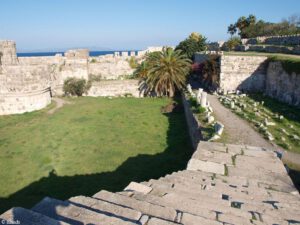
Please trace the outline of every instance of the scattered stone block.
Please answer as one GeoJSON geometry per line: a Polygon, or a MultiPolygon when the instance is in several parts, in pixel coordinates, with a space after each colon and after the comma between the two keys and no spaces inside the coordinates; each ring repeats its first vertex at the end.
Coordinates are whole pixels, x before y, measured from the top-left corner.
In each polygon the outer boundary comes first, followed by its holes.
{"type": "Polygon", "coordinates": [[[220,137],[222,134],[224,129],[224,125],[222,123],[218,122],[216,122],[214,126],[214,127],[216,134],[218,134],[220,137]]]}
{"type": "Polygon", "coordinates": [[[203,107],[206,108],[207,106],[207,93],[206,92],[202,92],[200,104],[202,108],[203,107]]]}
{"type": "Polygon", "coordinates": [[[290,136],[293,138],[291,139],[298,141],[300,141],[300,137],[294,134],[290,136]]]}
{"type": "Polygon", "coordinates": [[[207,121],[209,124],[213,122],[214,122],[215,118],[214,117],[210,115],[207,119],[207,121]]]}
{"type": "Polygon", "coordinates": [[[151,192],[152,190],[152,188],[148,186],[138,183],[135,182],[131,182],[124,190],[129,191],[134,191],[139,192],[145,194],[147,194],[151,192]]]}
{"type": "Polygon", "coordinates": [[[235,108],[235,104],[234,101],[231,101],[230,104],[230,108],[233,109],[235,108]]]}

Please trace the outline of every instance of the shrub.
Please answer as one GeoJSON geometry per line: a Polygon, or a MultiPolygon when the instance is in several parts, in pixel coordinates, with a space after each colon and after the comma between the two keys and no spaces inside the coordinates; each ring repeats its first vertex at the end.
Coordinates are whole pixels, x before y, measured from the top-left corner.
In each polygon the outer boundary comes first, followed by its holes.
{"type": "Polygon", "coordinates": [[[195,97],[190,97],[189,100],[191,107],[197,107],[198,103],[197,105],[197,101],[195,97]]]}
{"type": "Polygon", "coordinates": [[[71,77],[73,78],[69,78],[64,81],[63,90],[65,94],[65,95],[80,96],[81,96],[89,90],[91,86],[91,83],[86,81],[85,79],[81,79],[75,78],[71,77]]]}
{"type": "Polygon", "coordinates": [[[201,114],[207,111],[206,110],[204,107],[200,106],[199,105],[198,112],[199,113],[201,114]]]}
{"type": "Polygon", "coordinates": [[[218,88],[220,79],[220,73],[219,56],[215,55],[211,55],[209,59],[208,60],[204,62],[202,72],[202,78],[201,76],[202,84],[203,84],[205,88],[207,88],[211,90],[215,90],[218,88]]]}
{"type": "Polygon", "coordinates": [[[97,60],[93,58],[90,62],[91,63],[96,63],[97,61],[97,60]]]}

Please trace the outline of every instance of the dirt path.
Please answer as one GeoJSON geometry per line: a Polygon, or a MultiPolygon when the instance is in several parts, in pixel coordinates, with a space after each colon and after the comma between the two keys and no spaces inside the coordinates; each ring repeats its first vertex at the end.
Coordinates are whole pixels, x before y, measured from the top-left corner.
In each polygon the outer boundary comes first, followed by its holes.
{"type": "Polygon", "coordinates": [[[262,137],[245,121],[233,113],[228,109],[221,104],[218,99],[216,95],[208,95],[208,99],[213,109],[216,120],[221,122],[225,127],[225,131],[227,134],[227,142],[234,144],[244,144],[248,145],[264,147],[269,148],[274,148],[274,146],[262,137]]]}
{"type": "Polygon", "coordinates": [[[56,104],[54,108],[50,109],[47,113],[51,115],[52,114],[57,110],[62,107],[64,107],[62,106],[66,104],[70,104],[72,103],[64,100],[65,99],[59,98],[54,97],[54,98],[51,99],[56,103],[56,104]]]}

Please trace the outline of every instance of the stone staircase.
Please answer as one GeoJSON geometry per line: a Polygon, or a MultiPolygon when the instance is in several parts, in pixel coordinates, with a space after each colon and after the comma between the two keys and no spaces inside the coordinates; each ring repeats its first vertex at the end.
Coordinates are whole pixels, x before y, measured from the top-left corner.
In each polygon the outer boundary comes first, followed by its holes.
{"type": "Polygon", "coordinates": [[[184,224],[188,225],[241,224],[300,224],[300,197],[298,192],[295,188],[276,152],[257,147],[234,145],[206,142],[200,142],[192,158],[189,162],[186,170],[175,172],[159,179],[139,183],[131,182],[122,192],[114,193],[102,190],[91,197],[77,196],[64,201],[46,197],[30,210],[18,207],[11,209],[0,216],[0,223],[15,222],[32,225],[83,224],[111,224],[115,225],[126,224],[161,225],[184,224]]]}

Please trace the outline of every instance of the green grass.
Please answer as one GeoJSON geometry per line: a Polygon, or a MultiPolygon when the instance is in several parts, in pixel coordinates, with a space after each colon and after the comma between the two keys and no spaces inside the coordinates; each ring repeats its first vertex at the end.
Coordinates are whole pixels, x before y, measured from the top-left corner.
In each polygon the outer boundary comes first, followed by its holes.
{"type": "Polygon", "coordinates": [[[74,104],[64,106],[52,115],[46,114],[47,110],[11,116],[0,116],[0,213],[14,206],[30,207],[46,196],[63,199],[78,195],[91,195],[103,189],[111,191],[120,191],[131,181],[142,181],[162,176],[173,171],[185,168],[186,164],[192,153],[192,147],[190,143],[183,111],[178,113],[162,114],[159,109],[172,101],[166,98],[146,98],[142,99],[130,98],[101,98],[81,97],[83,98],[67,99],[74,104]]]}
{"type": "MultiPolygon", "coordinates": [[[[264,133],[254,121],[256,121],[260,123],[264,123],[264,118],[268,118],[268,122],[273,122],[277,125],[273,126],[268,126],[268,130],[275,138],[274,142],[286,150],[295,152],[300,153],[300,141],[295,140],[291,135],[296,135],[300,137],[300,110],[299,108],[287,105],[269,97],[257,93],[255,94],[251,94],[246,97],[239,98],[238,102],[247,104],[247,108],[239,112],[233,110],[236,114],[250,122],[256,130],[264,135],[264,133]],[[284,129],[288,134],[283,133],[281,129],[284,129]],[[254,108],[258,109],[258,112],[254,113],[254,108]],[[254,106],[254,102],[260,103],[256,106],[254,106]],[[282,119],[278,118],[281,114],[284,118],[282,119]],[[261,102],[265,102],[262,106],[261,102]]],[[[228,107],[228,105],[224,105],[228,107]]]]}

